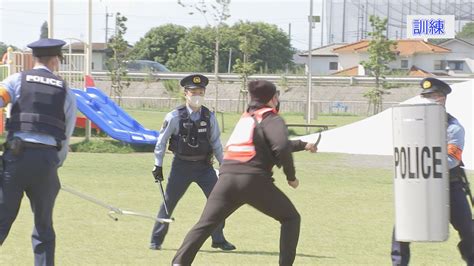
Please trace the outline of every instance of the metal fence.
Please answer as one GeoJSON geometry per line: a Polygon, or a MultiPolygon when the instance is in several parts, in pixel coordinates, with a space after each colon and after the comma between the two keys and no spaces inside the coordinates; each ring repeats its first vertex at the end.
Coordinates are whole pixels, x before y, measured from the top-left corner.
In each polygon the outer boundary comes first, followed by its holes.
{"type": "MultiPolygon", "coordinates": [[[[313,118],[316,118],[320,114],[342,114],[363,115],[367,115],[369,106],[367,101],[312,101],[313,118]]],[[[170,110],[184,103],[183,99],[177,98],[149,97],[122,97],[121,102],[122,107],[126,108],[139,109],[170,110]]],[[[306,110],[306,100],[282,100],[281,103],[280,108],[282,112],[288,112],[305,114],[306,110]]],[[[237,99],[219,99],[219,111],[228,112],[242,112],[242,102],[237,99]]],[[[384,110],[398,104],[398,102],[384,102],[382,108],[384,110]]],[[[215,101],[215,99],[206,98],[206,102],[207,106],[211,106],[215,101]]],[[[113,97],[114,100],[117,101],[117,97],[113,97]]]]}
{"type": "Polygon", "coordinates": [[[59,72],[60,76],[67,82],[70,87],[81,88],[85,87],[84,86],[85,60],[85,54],[72,54],[65,53],[63,56],[63,62],[61,65],[59,72]]]}
{"type": "MultiPolygon", "coordinates": [[[[312,75],[312,82],[316,84],[349,85],[375,85],[375,78],[367,76],[316,76],[312,75]]],[[[303,75],[285,74],[256,74],[249,77],[249,80],[262,79],[280,83],[293,83],[306,84],[307,76],[303,75]]],[[[150,76],[157,80],[179,80],[192,73],[178,72],[161,72],[157,73],[128,73],[127,75],[130,80],[135,80],[137,81],[149,79],[150,76]]],[[[385,81],[390,84],[418,84],[424,77],[416,77],[402,76],[400,77],[386,77],[385,81]]],[[[222,73],[217,75],[217,79],[221,82],[226,82],[230,83],[235,82],[241,82],[241,77],[237,74],[228,74],[222,73]]],[[[459,77],[451,76],[441,77],[436,77],[450,84],[467,81],[474,79],[474,76],[468,77],[459,77]]],[[[109,80],[110,78],[106,72],[91,72],[95,80],[109,80]]],[[[202,73],[212,81],[216,81],[216,76],[212,73],[202,73]]]]}
{"type": "Polygon", "coordinates": [[[5,79],[9,74],[9,72],[8,65],[0,65],[0,81],[5,79]]]}

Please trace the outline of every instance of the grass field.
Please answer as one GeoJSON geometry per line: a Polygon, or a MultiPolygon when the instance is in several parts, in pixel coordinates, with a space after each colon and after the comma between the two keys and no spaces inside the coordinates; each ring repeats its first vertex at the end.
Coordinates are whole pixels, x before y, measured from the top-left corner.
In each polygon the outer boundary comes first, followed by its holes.
{"type": "MultiPolygon", "coordinates": [[[[390,241],[393,222],[393,204],[391,158],[382,156],[362,156],[326,153],[311,154],[303,152],[294,154],[300,186],[296,190],[289,188],[280,169],[275,170],[275,182],[291,199],[302,216],[301,232],[295,265],[390,265],[390,241]]],[[[153,226],[153,220],[122,215],[116,223],[107,216],[107,210],[64,191],[57,198],[54,216],[57,239],[56,265],[170,265],[171,260],[185,235],[198,219],[206,200],[197,186],[193,184],[179,203],[173,215],[177,220],[171,227],[161,251],[148,250],[150,233],[153,226]]],[[[62,183],[118,207],[155,215],[161,201],[161,194],[150,173],[153,162],[153,153],[113,154],[71,153],[60,173],[62,183]]],[[[237,246],[237,251],[222,252],[211,249],[209,239],[196,258],[194,265],[277,265],[278,259],[279,223],[249,207],[245,206],[240,209],[226,221],[225,234],[228,240],[237,246]]],[[[24,199],[21,210],[8,238],[0,250],[0,265],[33,265],[33,260],[30,237],[33,223],[28,200],[24,199]]],[[[458,238],[452,230],[449,241],[441,243],[412,243],[412,265],[464,265],[456,249],[458,238]]],[[[131,111],[132,115],[149,128],[160,128],[164,114],[160,115],[150,111],[131,111]]],[[[167,154],[164,165],[165,173],[169,171],[171,154],[167,154]]],[[[226,130],[222,139],[227,138],[233,124],[226,121],[226,130]]],[[[287,116],[287,121],[292,120],[292,116],[287,116]]]]}

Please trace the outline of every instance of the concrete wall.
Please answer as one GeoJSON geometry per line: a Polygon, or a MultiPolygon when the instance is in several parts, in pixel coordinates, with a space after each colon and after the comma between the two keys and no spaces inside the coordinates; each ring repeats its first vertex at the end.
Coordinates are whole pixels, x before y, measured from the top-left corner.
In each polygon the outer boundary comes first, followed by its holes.
{"type": "Polygon", "coordinates": [[[312,74],[317,75],[328,75],[338,71],[338,69],[332,70],[330,70],[330,62],[333,62],[338,63],[338,57],[336,56],[315,56],[313,57],[312,58],[312,66],[311,64],[312,70],[312,74]]]}
{"type": "Polygon", "coordinates": [[[474,64],[473,60],[474,54],[474,47],[466,44],[455,41],[453,41],[442,46],[451,49],[452,52],[446,55],[446,60],[448,61],[452,60],[457,61],[465,61],[463,70],[453,70],[455,74],[456,73],[464,73],[462,74],[470,73],[474,73],[474,64]]]}
{"type": "MultiPolygon", "coordinates": [[[[368,107],[367,99],[362,95],[372,87],[341,85],[321,85],[314,82],[312,93],[312,103],[315,114],[322,113],[348,113],[362,115],[366,115],[368,107]]],[[[149,83],[143,82],[132,82],[130,88],[124,90],[122,101],[124,107],[131,108],[149,108],[163,110],[170,110],[183,102],[183,100],[179,98],[181,91],[177,94],[171,94],[165,90],[162,81],[149,83]]],[[[284,112],[289,112],[304,113],[306,110],[307,88],[305,83],[290,83],[287,88],[277,87],[280,89],[281,109],[284,112]]],[[[240,94],[241,84],[237,82],[233,83],[222,83],[219,85],[218,110],[229,112],[242,112],[242,106],[246,105],[246,96],[240,94]]],[[[418,94],[420,90],[417,86],[410,86],[390,89],[383,99],[384,104],[383,109],[388,108],[397,103],[408,99],[418,94]]],[[[215,90],[212,81],[208,86],[205,97],[207,106],[211,108],[215,107],[215,90]]],[[[96,85],[108,95],[113,96],[111,92],[110,83],[105,81],[96,81],[96,85]]]]}
{"type": "Polygon", "coordinates": [[[413,57],[413,65],[417,66],[417,67],[429,72],[441,72],[445,70],[435,70],[434,68],[434,64],[436,60],[445,60],[447,55],[445,54],[418,54],[413,57]]]}
{"type": "Polygon", "coordinates": [[[358,65],[361,60],[359,54],[355,53],[342,53],[340,54],[339,55],[339,70],[342,70],[353,67],[358,65]]]}

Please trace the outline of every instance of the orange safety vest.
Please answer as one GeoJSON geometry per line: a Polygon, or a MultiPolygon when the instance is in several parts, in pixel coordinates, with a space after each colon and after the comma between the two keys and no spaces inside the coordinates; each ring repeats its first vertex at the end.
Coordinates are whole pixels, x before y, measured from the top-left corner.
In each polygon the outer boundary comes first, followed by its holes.
{"type": "Polygon", "coordinates": [[[253,135],[256,124],[261,122],[264,114],[268,112],[272,112],[277,113],[276,109],[266,107],[256,110],[253,115],[247,112],[243,113],[228,141],[225,147],[224,156],[224,160],[236,160],[242,162],[247,162],[251,160],[256,155],[256,151],[255,146],[253,140],[253,135]]]}

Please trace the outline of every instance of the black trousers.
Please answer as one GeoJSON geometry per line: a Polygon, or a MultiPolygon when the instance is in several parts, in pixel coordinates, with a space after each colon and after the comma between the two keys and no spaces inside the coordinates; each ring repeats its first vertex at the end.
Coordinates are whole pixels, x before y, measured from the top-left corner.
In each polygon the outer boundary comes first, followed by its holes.
{"type": "MultiPolygon", "coordinates": [[[[170,218],[170,217],[178,203],[190,185],[194,182],[198,184],[207,198],[208,198],[218,179],[214,168],[209,164],[203,161],[192,162],[190,161],[185,161],[175,157],[172,163],[170,174],[166,188],[165,194],[169,215],[166,214],[166,210],[163,203],[160,207],[160,209],[157,215],[158,218],[170,218]]],[[[169,229],[169,223],[164,223],[156,222],[152,230],[151,243],[158,246],[161,246],[169,229]]],[[[226,241],[223,231],[224,225],[223,221],[212,234],[213,243],[221,243],[226,241]]]]}
{"type": "MultiPolygon", "coordinates": [[[[463,190],[463,185],[460,181],[450,182],[450,221],[455,230],[458,232],[460,239],[458,246],[460,252],[463,259],[466,261],[467,265],[474,265],[474,250],[471,209],[465,193],[463,190]]],[[[410,258],[410,242],[400,242],[395,239],[395,228],[392,237],[392,241],[391,256],[393,265],[408,265],[410,258]]],[[[436,265],[436,260],[432,262],[436,265]]]]}
{"type": "Polygon", "coordinates": [[[190,265],[193,261],[200,248],[216,227],[236,210],[244,204],[248,204],[265,214],[273,218],[281,223],[280,238],[280,257],[279,261],[280,265],[292,265],[295,259],[300,227],[300,216],[295,207],[285,194],[274,185],[273,179],[269,177],[246,175],[238,175],[222,174],[208,199],[200,219],[197,223],[186,236],[181,246],[178,250],[173,260],[173,264],[190,265]]]}
{"type": "Polygon", "coordinates": [[[18,214],[22,198],[25,192],[30,201],[31,208],[34,214],[34,227],[32,235],[32,243],[34,254],[35,265],[54,265],[55,245],[55,233],[53,227],[53,211],[55,200],[60,188],[60,183],[58,178],[57,171],[59,161],[56,148],[25,148],[19,155],[15,155],[8,149],[4,154],[3,160],[4,166],[4,170],[3,174],[0,178],[0,245],[4,242],[8,235],[12,225],[18,214]]]}

